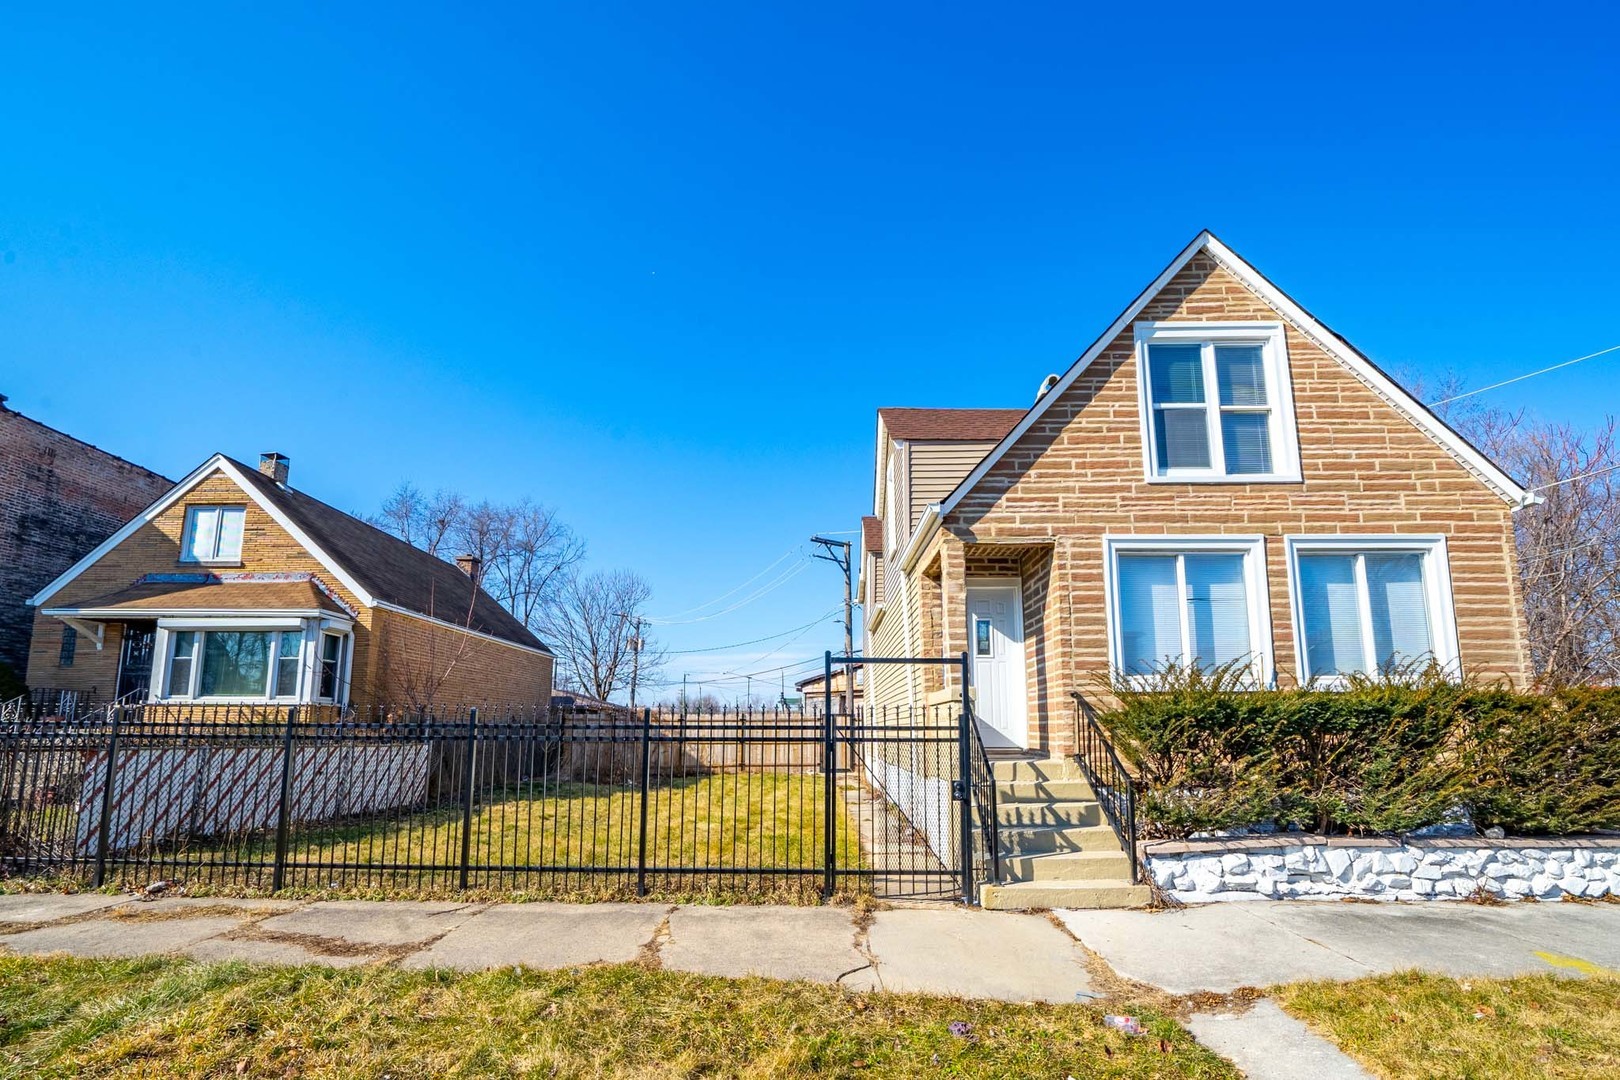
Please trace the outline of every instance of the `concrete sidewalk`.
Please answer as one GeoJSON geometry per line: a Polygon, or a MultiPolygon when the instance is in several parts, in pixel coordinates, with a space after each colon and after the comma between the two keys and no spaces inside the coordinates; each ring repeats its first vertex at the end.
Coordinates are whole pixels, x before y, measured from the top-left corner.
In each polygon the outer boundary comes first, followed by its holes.
{"type": "Polygon", "coordinates": [[[176,898],[142,902],[115,896],[0,895],[0,949],[19,954],[65,953],[99,958],[172,953],[199,959],[344,966],[375,962],[469,970],[519,965],[540,970],[647,958],[667,969],[736,977],[752,975],[833,983],[857,989],[887,989],[1014,1001],[1073,1002],[1090,991],[1085,952],[1045,916],[974,911],[942,905],[880,911],[863,918],[850,908],[746,906],[717,907],[658,904],[484,904],[176,898]]]}
{"type": "Polygon", "coordinates": [[[1527,903],[1487,906],[1460,903],[1364,904],[1295,901],[1219,904],[1158,913],[1138,911],[1069,911],[1058,913],[1068,929],[1121,975],[1178,994],[1206,991],[1225,993],[1243,986],[1259,987],[1308,979],[1344,980],[1412,968],[1453,976],[1505,976],[1549,972],[1572,975],[1620,972],[1620,903],[1527,903]]]}

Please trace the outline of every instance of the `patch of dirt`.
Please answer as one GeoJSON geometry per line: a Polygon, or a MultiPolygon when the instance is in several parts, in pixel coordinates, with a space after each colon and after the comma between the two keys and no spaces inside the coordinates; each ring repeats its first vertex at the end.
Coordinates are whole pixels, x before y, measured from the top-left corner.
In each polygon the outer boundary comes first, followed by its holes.
{"type": "Polygon", "coordinates": [[[273,915],[286,914],[285,909],[248,907],[221,903],[215,904],[191,905],[159,909],[143,906],[125,905],[103,910],[100,914],[112,921],[131,923],[151,923],[213,917],[237,917],[257,920],[273,915]]]}
{"type": "Polygon", "coordinates": [[[650,940],[641,946],[636,962],[649,970],[662,970],[661,948],[670,936],[670,917],[675,909],[671,908],[665,915],[655,930],[650,940]]]}
{"type": "Polygon", "coordinates": [[[415,952],[418,946],[414,943],[402,946],[379,946],[352,942],[344,939],[295,932],[266,930],[256,925],[248,925],[222,935],[220,940],[258,941],[292,945],[318,955],[333,956],[366,956],[381,959],[393,959],[415,952]]]}

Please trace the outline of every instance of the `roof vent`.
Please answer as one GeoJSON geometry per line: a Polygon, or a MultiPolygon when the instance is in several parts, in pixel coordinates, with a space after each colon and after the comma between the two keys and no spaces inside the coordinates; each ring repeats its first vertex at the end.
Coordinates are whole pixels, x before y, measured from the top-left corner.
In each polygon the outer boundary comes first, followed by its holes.
{"type": "Polygon", "coordinates": [[[1059,380],[1058,374],[1049,374],[1042,382],[1036,398],[1037,402],[1054,388],[1059,380]]]}
{"type": "Polygon", "coordinates": [[[259,471],[279,485],[286,486],[289,474],[290,459],[279,453],[272,452],[261,454],[259,464],[259,471]]]}

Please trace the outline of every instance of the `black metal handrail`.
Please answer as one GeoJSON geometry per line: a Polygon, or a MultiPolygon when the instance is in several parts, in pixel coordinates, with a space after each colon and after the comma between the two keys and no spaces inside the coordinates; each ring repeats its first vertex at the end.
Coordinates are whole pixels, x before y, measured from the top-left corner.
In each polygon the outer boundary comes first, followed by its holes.
{"type": "Polygon", "coordinates": [[[980,731],[977,719],[969,705],[966,725],[971,743],[970,754],[972,765],[969,780],[975,813],[978,818],[978,837],[983,847],[980,864],[981,872],[988,871],[976,884],[998,884],[1002,881],[1000,855],[999,832],[995,773],[980,731]]]}
{"type": "Polygon", "coordinates": [[[1136,805],[1135,783],[1106,733],[1096,721],[1080,692],[1071,691],[1076,711],[1076,757],[1107,820],[1118,838],[1129,863],[1131,884],[1140,884],[1140,868],[1137,850],[1136,805]]]}

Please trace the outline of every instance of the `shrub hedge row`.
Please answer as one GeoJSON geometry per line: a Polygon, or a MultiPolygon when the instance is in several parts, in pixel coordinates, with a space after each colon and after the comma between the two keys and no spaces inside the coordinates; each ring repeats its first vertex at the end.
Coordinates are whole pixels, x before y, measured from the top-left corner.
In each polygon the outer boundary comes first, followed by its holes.
{"type": "Polygon", "coordinates": [[[1397,835],[1460,819],[1519,835],[1565,835],[1620,828],[1620,689],[1565,691],[1546,695],[1425,676],[1359,682],[1343,690],[1243,690],[1227,675],[1173,670],[1156,677],[1150,686],[1109,687],[1119,706],[1097,716],[1140,778],[1139,824],[1146,837],[1177,837],[1262,824],[1327,833],[1397,835]]]}

